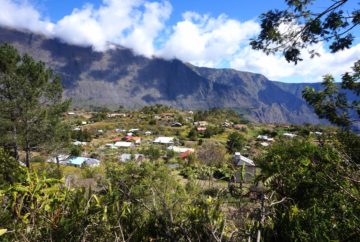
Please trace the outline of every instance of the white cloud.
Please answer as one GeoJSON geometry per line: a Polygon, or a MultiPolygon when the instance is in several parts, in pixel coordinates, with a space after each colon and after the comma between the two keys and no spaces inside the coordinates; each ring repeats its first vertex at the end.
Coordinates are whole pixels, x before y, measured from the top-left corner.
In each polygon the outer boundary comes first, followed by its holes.
{"type": "Polygon", "coordinates": [[[173,31],[169,38],[165,43],[163,48],[157,53],[167,58],[178,58],[196,65],[215,67],[236,53],[240,49],[243,44],[247,43],[250,36],[252,36],[260,30],[258,24],[253,21],[248,21],[243,23],[229,18],[225,15],[221,15],[217,18],[213,18],[207,15],[202,15],[192,12],[187,12],[183,14],[183,20],[179,22],[173,27],[173,31]]]}
{"type": "Polygon", "coordinates": [[[17,2],[10,0],[0,0],[0,7],[1,11],[0,18],[0,24],[4,26],[16,28],[29,30],[31,31],[43,33],[48,35],[51,34],[52,28],[53,28],[53,24],[46,20],[42,19],[38,11],[31,5],[24,1],[17,2]]]}
{"type": "Polygon", "coordinates": [[[253,50],[249,47],[244,48],[236,55],[233,58],[230,62],[230,66],[235,69],[244,70],[261,73],[268,77],[269,79],[274,80],[290,81],[294,78],[303,82],[316,82],[321,81],[323,75],[327,74],[331,74],[338,77],[345,72],[349,71],[354,62],[360,57],[360,44],[358,44],[349,49],[338,52],[334,54],[327,51],[322,42],[312,47],[314,47],[320,55],[320,57],[311,58],[305,54],[302,62],[300,62],[296,65],[287,62],[282,56],[276,55],[267,55],[259,51],[253,50]]]}
{"type": "Polygon", "coordinates": [[[230,18],[223,14],[216,17],[205,15],[201,15],[195,12],[187,12],[183,14],[183,19],[172,26],[167,26],[166,22],[170,17],[172,10],[171,4],[166,0],[103,0],[101,5],[97,8],[91,5],[85,5],[78,9],[74,9],[71,13],[54,23],[44,17],[26,0],[0,0],[0,25],[42,33],[51,37],[57,37],[68,43],[80,45],[91,46],[96,50],[103,51],[110,47],[109,43],[115,43],[132,49],[137,53],[150,57],[155,55],[167,58],[176,58],[199,66],[220,67],[228,66],[239,70],[261,73],[273,80],[290,81],[294,80],[303,81],[320,81],[322,76],[329,72],[337,76],[350,69],[353,63],[360,55],[360,44],[356,45],[350,49],[333,54],[328,52],[321,42],[316,47],[321,56],[313,59],[305,56],[304,61],[295,66],[286,62],[282,56],[268,56],[261,52],[253,50],[249,47],[249,39],[259,33],[260,29],[259,24],[252,20],[242,22],[230,18]]]}
{"type": "Polygon", "coordinates": [[[139,53],[147,56],[151,56],[155,53],[154,40],[158,37],[160,33],[165,27],[165,20],[168,19],[171,13],[171,5],[167,2],[162,3],[154,2],[148,2],[144,4],[145,10],[140,20],[135,24],[131,33],[122,40],[121,39],[121,44],[135,50],[139,53]]]}
{"type": "Polygon", "coordinates": [[[166,1],[160,2],[151,2],[143,0],[103,0],[102,4],[98,9],[88,4],[79,9],[74,9],[69,15],[65,16],[57,22],[53,23],[47,20],[42,20],[39,12],[30,5],[24,1],[0,0],[0,4],[2,13],[0,16],[0,24],[10,27],[25,29],[46,34],[53,37],[57,37],[71,44],[93,46],[95,50],[102,51],[107,49],[110,43],[120,44],[133,49],[137,53],[149,56],[154,55],[154,47],[153,43],[161,30],[165,27],[164,23],[171,14],[171,7],[170,3],[166,1]]]}
{"type": "Polygon", "coordinates": [[[131,48],[136,52],[143,55],[150,56],[154,54],[153,42],[164,27],[165,20],[170,16],[171,10],[171,5],[167,2],[150,2],[138,0],[105,0],[100,8],[96,9],[89,5],[80,10],[76,9],[69,15],[65,17],[55,24],[54,32],[56,36],[60,37],[73,44],[79,44],[92,45],[97,50],[105,50],[108,46],[109,42],[123,45],[126,47],[131,48]]]}

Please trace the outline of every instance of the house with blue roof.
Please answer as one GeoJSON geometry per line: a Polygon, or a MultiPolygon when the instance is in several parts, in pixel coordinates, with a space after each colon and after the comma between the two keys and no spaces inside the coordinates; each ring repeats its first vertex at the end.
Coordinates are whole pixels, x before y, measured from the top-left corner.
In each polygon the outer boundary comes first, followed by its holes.
{"type": "Polygon", "coordinates": [[[100,165],[100,161],[96,159],[85,157],[70,157],[69,159],[68,157],[67,164],[70,165],[71,165],[79,167],[85,164],[89,166],[98,166],[100,165]]]}

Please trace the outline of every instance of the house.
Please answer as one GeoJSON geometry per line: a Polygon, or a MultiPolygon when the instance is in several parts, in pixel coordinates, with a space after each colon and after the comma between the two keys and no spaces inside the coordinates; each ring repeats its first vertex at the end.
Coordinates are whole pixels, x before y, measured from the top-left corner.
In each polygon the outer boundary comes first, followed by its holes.
{"type": "Polygon", "coordinates": [[[80,127],[76,127],[72,130],[75,131],[80,131],[82,129],[80,127]]]}
{"type": "Polygon", "coordinates": [[[271,142],[275,141],[274,140],[274,139],[269,137],[266,135],[258,135],[257,138],[257,140],[271,142]]]}
{"type": "Polygon", "coordinates": [[[208,126],[208,122],[206,121],[199,121],[192,123],[196,126],[204,127],[208,126]]]}
{"type": "Polygon", "coordinates": [[[246,125],[240,124],[235,124],[234,123],[233,128],[237,130],[243,129],[246,129],[248,127],[246,125]]]}
{"type": "Polygon", "coordinates": [[[108,119],[109,118],[122,117],[126,117],[126,114],[124,113],[109,113],[111,114],[107,114],[108,119]]]}
{"type": "Polygon", "coordinates": [[[194,152],[194,149],[185,147],[175,146],[170,146],[166,149],[174,151],[175,153],[179,153],[188,152],[186,151],[194,152]]]}
{"type": "Polygon", "coordinates": [[[260,145],[264,147],[268,147],[270,144],[266,142],[261,142],[260,145]]]}
{"type": "Polygon", "coordinates": [[[203,132],[206,131],[207,128],[205,127],[198,127],[195,129],[199,132],[203,132]]]}
{"type": "Polygon", "coordinates": [[[92,158],[90,158],[86,160],[85,163],[87,165],[93,167],[99,166],[100,165],[100,161],[96,159],[92,158]]]}
{"type": "MultiPolygon", "coordinates": [[[[234,156],[233,157],[233,162],[236,166],[240,166],[240,167],[244,166],[245,170],[245,175],[244,180],[247,181],[251,180],[255,175],[256,173],[256,166],[253,160],[250,159],[244,156],[242,156],[240,152],[235,152],[234,156]]],[[[235,179],[236,181],[240,181],[241,172],[237,172],[235,175],[235,179]]]]}
{"type": "Polygon", "coordinates": [[[147,131],[146,130],[145,135],[148,136],[152,135],[152,132],[151,131],[147,131]]]}
{"type": "Polygon", "coordinates": [[[87,145],[87,142],[84,142],[78,141],[77,140],[73,142],[73,145],[79,146],[83,146],[87,145]]]}
{"type": "Polygon", "coordinates": [[[77,114],[74,112],[68,112],[67,114],[70,116],[75,116],[77,114]]]}
{"type": "Polygon", "coordinates": [[[133,136],[126,136],[125,135],[124,140],[128,142],[133,142],[137,145],[140,145],[141,143],[141,137],[133,136]]]}
{"type": "Polygon", "coordinates": [[[109,144],[105,144],[105,147],[113,149],[117,149],[118,147],[114,145],[116,144],[107,143],[109,144]]]}
{"type": "Polygon", "coordinates": [[[293,138],[297,136],[296,134],[288,133],[284,133],[283,135],[284,137],[292,139],[293,138]]]}
{"type": "Polygon", "coordinates": [[[242,166],[245,162],[245,166],[248,166],[255,167],[255,162],[250,159],[244,156],[242,156],[240,152],[235,152],[233,159],[235,165],[240,166],[242,166]]]}
{"type": "Polygon", "coordinates": [[[228,121],[225,121],[222,125],[222,126],[227,128],[232,126],[232,123],[228,121]]]}
{"type": "Polygon", "coordinates": [[[134,154],[124,153],[119,156],[119,161],[122,162],[126,162],[132,160],[136,161],[137,162],[141,162],[145,158],[143,154],[134,154]]]}
{"type": "Polygon", "coordinates": [[[57,163],[58,160],[59,162],[59,164],[64,164],[64,166],[67,162],[67,160],[70,156],[71,155],[64,154],[60,154],[56,157],[57,156],[49,158],[47,161],[48,162],[53,163],[57,163]]]}
{"type": "Polygon", "coordinates": [[[116,137],[111,140],[114,142],[122,141],[121,140],[121,138],[117,137],[116,137]]]}
{"type": "Polygon", "coordinates": [[[85,164],[89,166],[95,167],[100,165],[100,161],[96,159],[84,157],[69,157],[67,160],[67,164],[79,167],[85,164]]]}
{"type": "Polygon", "coordinates": [[[126,130],[125,129],[121,129],[117,128],[116,130],[115,128],[115,132],[119,133],[122,132],[126,132],[126,130]]]}
{"type": "Polygon", "coordinates": [[[124,148],[130,148],[134,146],[135,145],[131,142],[127,142],[121,141],[120,142],[116,142],[114,145],[115,147],[124,148]]]}
{"type": "Polygon", "coordinates": [[[82,121],[81,123],[82,125],[86,125],[88,123],[86,121],[82,121]]]}
{"type": "Polygon", "coordinates": [[[98,134],[103,134],[104,132],[104,131],[100,129],[98,130],[97,131],[98,134]]]}
{"type": "Polygon", "coordinates": [[[179,155],[180,158],[184,160],[188,158],[193,152],[189,150],[188,150],[184,152],[181,152],[179,155]]]}
{"type": "Polygon", "coordinates": [[[179,122],[175,122],[170,125],[173,127],[180,127],[183,125],[179,122]]]}
{"type": "Polygon", "coordinates": [[[161,144],[170,145],[174,143],[174,137],[158,137],[152,142],[154,143],[161,144]]]}
{"type": "Polygon", "coordinates": [[[135,133],[141,130],[137,128],[134,128],[127,131],[131,133],[135,133]]]}

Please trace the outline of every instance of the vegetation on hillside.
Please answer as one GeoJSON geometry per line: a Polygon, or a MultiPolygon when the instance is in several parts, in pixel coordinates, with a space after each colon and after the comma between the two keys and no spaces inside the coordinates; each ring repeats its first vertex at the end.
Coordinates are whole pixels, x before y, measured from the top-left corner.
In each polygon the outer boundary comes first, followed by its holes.
{"type": "MultiPolygon", "coordinates": [[[[43,63],[35,61],[27,55],[21,56],[14,47],[3,45],[0,50],[0,240],[5,241],[352,241],[358,241],[360,236],[360,182],[359,157],[360,137],[349,129],[351,122],[349,112],[358,111],[358,103],[349,104],[329,76],[325,81],[325,90],[318,92],[307,89],[303,94],[320,117],[327,119],[342,128],[307,125],[262,125],[249,123],[234,111],[217,109],[198,111],[182,111],[161,105],[150,106],[131,111],[120,108],[114,113],[102,108],[89,113],[83,110],[68,113],[69,101],[63,101],[60,81],[43,63]],[[97,161],[101,163],[70,163],[72,159],[97,161]],[[166,138],[162,144],[153,140],[158,137],[166,138]],[[125,142],[132,145],[121,147],[125,142]]],[[[335,35],[331,48],[335,51],[349,46],[351,37],[339,35],[338,30],[352,29],[343,23],[343,13],[336,11],[348,1],[335,1],[333,7],[324,12],[323,18],[313,18],[307,7],[312,1],[286,1],[291,10],[266,13],[262,19],[262,32],[257,43],[253,41],[253,47],[266,50],[263,42],[283,44],[292,36],[281,36],[276,29],[282,21],[305,20],[305,25],[299,34],[303,44],[315,43],[320,37],[329,38],[335,35]]],[[[344,75],[342,87],[351,90],[358,96],[359,69],[356,62],[353,72],[344,75]]],[[[285,57],[290,61],[301,61],[298,53],[303,46],[295,41],[292,48],[285,48],[285,57]]],[[[352,25],[358,25],[358,12],[353,12],[352,25]]]]}

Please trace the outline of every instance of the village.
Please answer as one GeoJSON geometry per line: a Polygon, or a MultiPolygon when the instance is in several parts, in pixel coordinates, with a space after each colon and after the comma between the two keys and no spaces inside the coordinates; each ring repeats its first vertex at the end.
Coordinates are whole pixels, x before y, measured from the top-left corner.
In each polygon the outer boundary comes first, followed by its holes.
{"type": "Polygon", "coordinates": [[[93,112],[81,110],[70,111],[66,113],[64,119],[71,129],[71,142],[67,148],[52,154],[34,154],[33,161],[41,160],[46,162],[32,162],[33,166],[40,169],[46,169],[57,164],[61,166],[65,176],[76,186],[80,184],[90,185],[96,187],[97,182],[95,178],[101,177],[108,163],[125,163],[132,162],[138,164],[145,162],[159,162],[169,167],[180,180],[185,181],[190,177],[200,180],[212,180],[212,183],[201,183],[208,189],[210,185],[219,188],[227,188],[230,183],[252,185],[255,178],[260,172],[257,166],[256,158],[264,152],[277,141],[301,138],[309,138],[318,143],[324,138],[323,131],[330,132],[331,128],[324,126],[271,125],[257,124],[248,121],[233,111],[216,109],[205,111],[181,111],[160,105],[152,107],[146,107],[140,110],[134,111],[113,112],[109,111],[93,112]]]}

